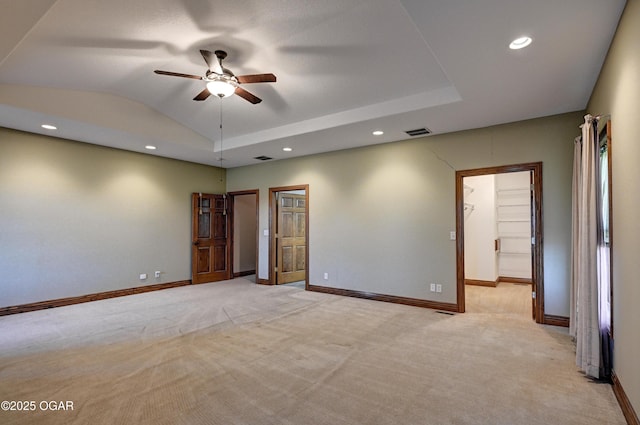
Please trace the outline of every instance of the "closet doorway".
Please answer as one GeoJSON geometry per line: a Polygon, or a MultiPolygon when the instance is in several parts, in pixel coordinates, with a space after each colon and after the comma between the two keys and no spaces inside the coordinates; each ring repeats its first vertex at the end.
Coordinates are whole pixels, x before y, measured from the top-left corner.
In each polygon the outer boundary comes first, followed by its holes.
{"type": "Polygon", "coordinates": [[[258,216],[259,194],[258,190],[248,190],[244,191],[230,192],[228,194],[230,200],[231,238],[231,263],[234,278],[239,277],[246,277],[250,279],[254,282],[257,282],[258,248],[258,216]]]}
{"type": "Polygon", "coordinates": [[[542,206],[542,163],[531,163],[461,171],[456,172],[457,269],[458,311],[466,311],[466,293],[473,297],[474,307],[494,309],[498,311],[526,314],[529,301],[531,314],[535,321],[542,324],[544,316],[542,269],[542,206]],[[477,288],[480,286],[493,288],[477,288]]]}

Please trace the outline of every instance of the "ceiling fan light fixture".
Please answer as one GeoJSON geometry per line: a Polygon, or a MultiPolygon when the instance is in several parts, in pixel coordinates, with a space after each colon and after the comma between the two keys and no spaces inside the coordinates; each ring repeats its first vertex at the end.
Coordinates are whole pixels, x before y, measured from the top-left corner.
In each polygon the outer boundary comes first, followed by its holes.
{"type": "Polygon", "coordinates": [[[222,98],[228,97],[234,94],[236,87],[229,82],[225,80],[220,79],[218,80],[209,81],[206,85],[208,91],[212,94],[222,98]]]}
{"type": "Polygon", "coordinates": [[[229,69],[222,67],[222,61],[227,57],[227,53],[221,50],[217,50],[213,53],[207,50],[199,50],[208,67],[204,76],[195,75],[159,70],[154,70],[155,74],[206,81],[206,87],[192,99],[195,101],[204,101],[213,94],[221,98],[228,97],[234,94],[255,105],[261,103],[262,100],[240,86],[239,84],[277,82],[276,76],[270,73],[243,75],[235,76],[229,69]]]}

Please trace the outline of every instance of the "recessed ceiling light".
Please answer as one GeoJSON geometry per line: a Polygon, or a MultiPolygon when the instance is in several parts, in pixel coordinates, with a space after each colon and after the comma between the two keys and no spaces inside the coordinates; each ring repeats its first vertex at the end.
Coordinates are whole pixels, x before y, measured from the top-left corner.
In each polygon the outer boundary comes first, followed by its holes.
{"type": "Polygon", "coordinates": [[[380,130],[376,130],[375,132],[374,130],[372,134],[376,136],[379,136],[384,134],[384,132],[380,130]]]}
{"type": "Polygon", "coordinates": [[[42,128],[50,130],[56,130],[57,128],[56,126],[48,124],[45,124],[41,125],[42,128]]]}
{"type": "Polygon", "coordinates": [[[527,36],[523,36],[514,40],[510,43],[509,48],[515,50],[521,49],[531,44],[532,40],[531,38],[527,36]]]}
{"type": "Polygon", "coordinates": [[[284,147],[282,150],[286,152],[291,152],[293,149],[290,147],[284,147]]]}
{"type": "Polygon", "coordinates": [[[145,149],[152,150],[156,150],[156,146],[151,145],[147,145],[146,144],[145,149]]]}

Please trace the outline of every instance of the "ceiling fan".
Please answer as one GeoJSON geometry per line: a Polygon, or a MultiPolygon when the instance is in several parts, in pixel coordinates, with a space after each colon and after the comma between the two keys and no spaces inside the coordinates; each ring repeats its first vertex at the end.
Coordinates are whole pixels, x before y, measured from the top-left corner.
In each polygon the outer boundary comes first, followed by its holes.
{"type": "Polygon", "coordinates": [[[258,83],[267,82],[276,82],[276,76],[270,73],[264,74],[256,74],[235,76],[230,70],[222,66],[222,61],[227,57],[227,53],[221,50],[217,50],[213,53],[206,50],[199,50],[209,68],[206,72],[204,76],[201,76],[158,70],[153,71],[157,74],[202,80],[207,82],[206,88],[199,93],[193,100],[198,101],[203,101],[213,94],[221,98],[227,97],[236,94],[253,104],[260,103],[262,100],[241,87],[240,84],[258,83]]]}

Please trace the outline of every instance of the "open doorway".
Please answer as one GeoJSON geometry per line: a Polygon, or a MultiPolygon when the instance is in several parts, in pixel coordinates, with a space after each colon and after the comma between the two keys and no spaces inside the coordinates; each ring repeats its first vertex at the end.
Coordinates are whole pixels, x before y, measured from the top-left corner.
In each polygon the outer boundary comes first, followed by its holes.
{"type": "Polygon", "coordinates": [[[501,282],[508,282],[514,293],[529,294],[528,301],[521,299],[529,309],[534,320],[539,323],[544,323],[542,261],[542,162],[460,171],[456,172],[456,219],[457,243],[456,247],[457,267],[457,295],[458,311],[462,312],[466,311],[466,284],[497,287],[501,282]],[[477,206],[470,195],[476,190],[474,184],[482,188],[482,197],[493,198],[491,207],[484,209],[482,218],[477,206]],[[480,256],[466,255],[466,251],[471,248],[478,238],[489,242],[488,251],[483,252],[480,256]],[[478,230],[482,235],[465,233],[471,217],[478,218],[484,225],[478,230]],[[514,178],[503,178],[505,173],[523,173],[510,175],[514,178]],[[502,185],[501,193],[496,190],[496,181],[498,186],[502,185]],[[522,200],[528,197],[528,204],[522,200]]]}
{"type": "Polygon", "coordinates": [[[480,313],[498,313],[524,317],[531,315],[531,285],[532,281],[530,171],[514,172],[463,177],[464,201],[464,251],[465,293],[466,311],[480,313]]]}
{"type": "Polygon", "coordinates": [[[258,252],[258,200],[259,195],[258,190],[246,190],[248,191],[229,192],[230,205],[231,229],[231,261],[234,278],[239,277],[244,277],[255,282],[257,278],[258,252]]]}
{"type": "Polygon", "coordinates": [[[301,185],[273,188],[269,189],[270,236],[269,243],[269,280],[271,284],[293,284],[308,288],[308,217],[309,213],[308,196],[308,185],[301,185]]]}

